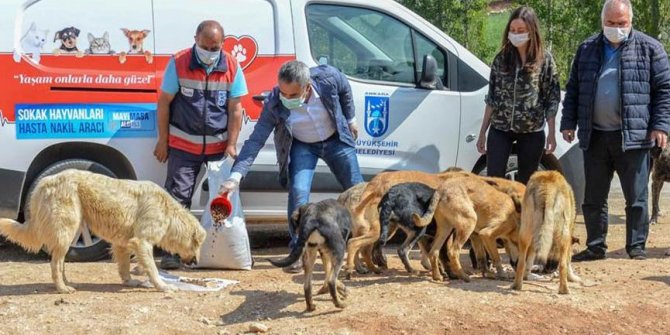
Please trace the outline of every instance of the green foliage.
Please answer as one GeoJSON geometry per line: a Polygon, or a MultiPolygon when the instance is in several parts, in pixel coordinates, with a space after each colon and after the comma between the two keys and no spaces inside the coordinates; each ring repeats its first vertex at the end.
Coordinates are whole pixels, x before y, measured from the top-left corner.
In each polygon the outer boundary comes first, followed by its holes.
{"type": "Polygon", "coordinates": [[[402,4],[424,18],[456,40],[476,55],[484,59],[495,52],[495,49],[485,43],[486,38],[485,33],[485,29],[487,18],[487,6],[490,0],[397,0],[402,4]]]}
{"type": "MultiPolygon", "coordinates": [[[[505,25],[509,17],[509,12],[487,14],[487,0],[398,0],[405,6],[419,14],[463,45],[484,61],[490,64],[499,47],[505,25]]],[[[587,38],[601,31],[601,11],[604,0],[513,0],[513,7],[524,5],[534,8],[539,17],[545,45],[555,57],[563,88],[568,76],[572,60],[579,44],[587,38]]],[[[670,46],[670,0],[631,0],[634,8],[634,27],[660,40],[668,50],[670,46]]]]}

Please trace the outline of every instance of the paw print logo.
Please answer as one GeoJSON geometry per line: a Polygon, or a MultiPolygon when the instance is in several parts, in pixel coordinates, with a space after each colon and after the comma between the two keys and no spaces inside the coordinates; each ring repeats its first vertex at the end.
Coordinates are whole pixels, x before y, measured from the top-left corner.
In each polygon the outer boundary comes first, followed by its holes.
{"type": "Polygon", "coordinates": [[[232,56],[235,57],[239,64],[247,60],[247,50],[240,44],[236,44],[238,45],[235,45],[232,51],[232,56]]]}

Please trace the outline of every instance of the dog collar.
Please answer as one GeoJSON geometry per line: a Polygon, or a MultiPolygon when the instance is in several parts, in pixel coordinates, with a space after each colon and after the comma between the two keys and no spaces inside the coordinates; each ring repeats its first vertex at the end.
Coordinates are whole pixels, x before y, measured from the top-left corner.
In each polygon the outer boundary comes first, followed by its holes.
{"type": "Polygon", "coordinates": [[[78,48],[76,46],[71,48],[65,47],[65,45],[61,45],[60,49],[64,50],[65,51],[71,52],[74,51],[78,51],[78,48]]]}

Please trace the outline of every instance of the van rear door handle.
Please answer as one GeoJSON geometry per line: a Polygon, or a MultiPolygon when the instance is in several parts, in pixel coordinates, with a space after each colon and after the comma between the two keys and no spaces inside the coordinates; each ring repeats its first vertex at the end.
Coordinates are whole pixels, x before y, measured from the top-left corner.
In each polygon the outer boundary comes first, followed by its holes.
{"type": "Polygon", "coordinates": [[[466,136],[465,140],[468,144],[469,143],[475,140],[478,137],[474,134],[470,134],[466,136]]]}
{"type": "Polygon", "coordinates": [[[270,91],[264,91],[257,95],[254,95],[252,98],[257,101],[263,102],[267,96],[272,92],[270,91]]]}

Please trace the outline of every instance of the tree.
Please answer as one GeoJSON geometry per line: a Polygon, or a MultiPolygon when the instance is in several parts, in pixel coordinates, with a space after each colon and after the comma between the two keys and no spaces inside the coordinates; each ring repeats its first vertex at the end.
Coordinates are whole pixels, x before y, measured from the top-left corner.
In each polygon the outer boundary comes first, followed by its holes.
{"type": "Polygon", "coordinates": [[[487,16],[487,6],[490,0],[399,0],[403,5],[421,16],[446,33],[472,52],[482,58],[487,60],[487,56],[496,50],[486,45],[485,40],[484,32],[487,16]]]}

